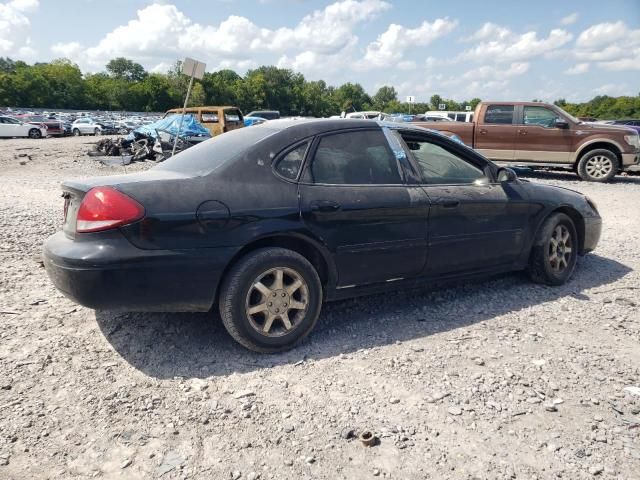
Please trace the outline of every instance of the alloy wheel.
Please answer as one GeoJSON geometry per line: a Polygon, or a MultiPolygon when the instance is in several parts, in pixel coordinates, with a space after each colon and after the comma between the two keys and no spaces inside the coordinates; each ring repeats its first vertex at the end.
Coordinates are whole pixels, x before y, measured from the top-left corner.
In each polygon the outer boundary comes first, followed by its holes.
{"type": "Polygon", "coordinates": [[[613,168],[613,163],[611,159],[603,155],[596,155],[588,160],[587,161],[585,167],[586,173],[593,178],[598,178],[596,179],[604,178],[609,175],[613,168]]]}
{"type": "Polygon", "coordinates": [[[548,259],[552,269],[557,273],[562,273],[570,264],[573,248],[571,233],[566,226],[560,224],[555,227],[550,239],[548,253],[548,259]]]}
{"type": "Polygon", "coordinates": [[[270,269],[259,275],[253,282],[247,294],[245,305],[245,312],[252,327],[262,335],[270,337],[276,337],[286,335],[296,328],[304,320],[309,303],[309,288],[302,275],[293,269],[285,267],[279,267],[270,269]]]}

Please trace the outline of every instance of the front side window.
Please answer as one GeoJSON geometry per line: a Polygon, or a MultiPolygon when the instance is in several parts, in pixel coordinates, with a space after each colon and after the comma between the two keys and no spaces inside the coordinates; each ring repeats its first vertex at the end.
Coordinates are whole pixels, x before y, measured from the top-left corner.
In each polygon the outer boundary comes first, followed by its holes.
{"type": "Polygon", "coordinates": [[[548,128],[554,127],[557,119],[558,119],[558,114],[548,108],[536,106],[524,106],[524,124],[529,125],[537,125],[548,128]]]}
{"type": "Polygon", "coordinates": [[[436,144],[424,140],[404,139],[407,145],[418,165],[423,182],[427,184],[472,184],[478,181],[487,179],[481,169],[436,144]]]}
{"type": "Polygon", "coordinates": [[[308,147],[309,143],[305,142],[287,153],[277,162],[275,170],[281,175],[289,179],[294,180],[298,177],[306,151],[308,147]]]}
{"type": "Polygon", "coordinates": [[[485,115],[485,124],[513,124],[514,109],[514,105],[488,105],[485,115]]]}
{"type": "Polygon", "coordinates": [[[367,130],[335,134],[321,138],[312,163],[310,171],[311,181],[315,183],[328,184],[351,184],[355,185],[370,184],[401,184],[402,180],[399,169],[398,163],[390,148],[384,135],[381,130],[367,130]]]}

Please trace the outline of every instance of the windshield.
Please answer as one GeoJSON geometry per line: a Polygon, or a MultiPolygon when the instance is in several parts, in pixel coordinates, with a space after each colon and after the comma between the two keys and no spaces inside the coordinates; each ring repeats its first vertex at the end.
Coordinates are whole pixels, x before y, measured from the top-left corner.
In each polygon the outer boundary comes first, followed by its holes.
{"type": "Polygon", "coordinates": [[[212,138],[186,150],[158,165],[154,169],[173,171],[195,176],[202,176],[210,174],[226,163],[244,153],[256,143],[279,131],[261,126],[237,129],[212,138]]]}
{"type": "Polygon", "coordinates": [[[575,123],[583,123],[583,122],[570,114],[560,107],[558,106],[555,107],[566,117],[571,121],[575,123]]]}

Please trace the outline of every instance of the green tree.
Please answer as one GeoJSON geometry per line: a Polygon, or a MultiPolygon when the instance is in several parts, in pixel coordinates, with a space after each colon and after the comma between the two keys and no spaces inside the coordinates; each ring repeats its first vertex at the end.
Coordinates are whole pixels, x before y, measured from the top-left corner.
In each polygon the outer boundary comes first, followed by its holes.
{"type": "Polygon", "coordinates": [[[435,94],[431,96],[430,101],[430,105],[432,110],[439,110],[439,105],[443,103],[444,103],[442,97],[439,95],[435,94]]]}
{"type": "Polygon", "coordinates": [[[370,106],[371,100],[360,84],[346,83],[336,89],[334,93],[335,104],[341,112],[361,111],[370,106]]]}
{"type": "Polygon", "coordinates": [[[119,79],[123,79],[129,81],[138,82],[142,80],[146,77],[147,73],[142,65],[141,65],[123,57],[118,57],[107,62],[106,68],[107,72],[112,76],[119,79]]]}
{"type": "Polygon", "coordinates": [[[398,102],[397,92],[394,87],[390,86],[383,86],[378,89],[375,95],[371,99],[372,105],[375,110],[386,111],[392,102],[398,102]]]}

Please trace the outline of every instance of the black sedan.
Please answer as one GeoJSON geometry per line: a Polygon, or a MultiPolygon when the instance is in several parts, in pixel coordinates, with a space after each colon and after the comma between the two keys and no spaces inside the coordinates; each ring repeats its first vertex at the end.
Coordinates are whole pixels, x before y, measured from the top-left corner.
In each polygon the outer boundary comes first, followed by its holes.
{"type": "Polygon", "coordinates": [[[534,281],[550,285],[561,285],[571,278],[578,256],[594,250],[601,234],[601,219],[593,202],[583,195],[567,189],[532,183],[517,178],[512,169],[500,168],[476,152],[436,132],[405,124],[342,119],[299,121],[278,120],[221,135],[185,151],[146,172],[63,183],[65,220],[63,230],[48,239],[44,247],[45,266],[55,286],[71,299],[90,308],[132,311],[208,311],[217,306],[226,329],[239,343],[254,351],[271,352],[287,349],[308,335],[317,321],[323,301],[513,270],[526,270],[534,281]]]}

